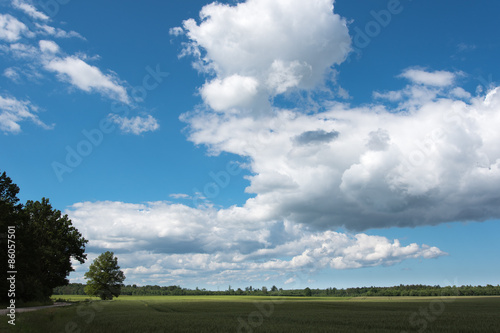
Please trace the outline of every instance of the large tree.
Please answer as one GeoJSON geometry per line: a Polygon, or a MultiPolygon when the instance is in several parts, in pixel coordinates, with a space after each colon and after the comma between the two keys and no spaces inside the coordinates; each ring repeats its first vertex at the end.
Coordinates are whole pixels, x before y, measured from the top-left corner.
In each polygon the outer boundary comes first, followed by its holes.
{"type": "Polygon", "coordinates": [[[0,178],[0,219],[2,226],[2,231],[9,226],[15,226],[16,256],[16,299],[24,301],[39,300],[48,300],[52,293],[53,288],[68,284],[67,276],[73,270],[71,262],[72,258],[82,263],[86,260],[85,247],[87,241],[72,224],[67,215],[62,215],[59,210],[53,209],[48,199],[44,198],[40,201],[28,201],[24,207],[18,204],[16,196],[20,189],[3,173],[0,178]]]}
{"type": "MultiPolygon", "coordinates": [[[[29,238],[30,252],[34,255],[33,258],[37,258],[36,263],[31,264],[40,273],[36,278],[42,285],[44,296],[51,296],[53,288],[58,286],[67,285],[69,281],[67,277],[71,271],[74,271],[71,261],[72,258],[84,264],[86,258],[85,249],[85,244],[88,242],[73,225],[67,215],[63,215],[60,211],[52,208],[48,199],[42,198],[41,202],[28,201],[24,207],[24,211],[26,215],[25,224],[21,228],[29,238]]],[[[28,290],[31,286],[24,286],[28,290]]],[[[32,294],[33,290],[28,293],[32,294]]]]}
{"type": "Polygon", "coordinates": [[[85,289],[86,294],[99,297],[103,300],[110,300],[114,297],[118,297],[121,293],[121,288],[125,279],[125,276],[118,265],[118,258],[114,256],[113,252],[108,251],[98,256],[89,267],[89,271],[85,273],[84,277],[88,280],[85,289]]]}
{"type": "MultiPolygon", "coordinates": [[[[8,260],[7,244],[8,240],[8,226],[16,226],[22,207],[17,196],[19,192],[19,187],[4,173],[0,173],[0,257],[2,273],[0,280],[1,295],[0,300],[3,303],[8,301],[7,293],[8,287],[8,282],[7,277],[4,277],[7,271],[13,270],[7,268],[8,260]]],[[[12,241],[16,241],[14,238],[12,241]]]]}

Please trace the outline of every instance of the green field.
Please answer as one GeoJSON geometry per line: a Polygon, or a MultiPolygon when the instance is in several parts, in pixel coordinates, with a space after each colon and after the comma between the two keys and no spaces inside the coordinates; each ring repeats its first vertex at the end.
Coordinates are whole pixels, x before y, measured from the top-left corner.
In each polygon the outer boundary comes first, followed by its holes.
{"type": "Polygon", "coordinates": [[[122,296],[112,301],[85,301],[86,296],[56,296],[77,302],[70,306],[16,314],[16,327],[7,324],[7,319],[5,315],[0,324],[0,332],[67,332],[76,333],[90,332],[94,333],[145,332],[157,333],[170,332],[500,332],[500,297],[472,297],[450,298],[429,297],[359,298],[327,298],[299,297],[293,298],[238,296],[139,296],[122,296]]]}

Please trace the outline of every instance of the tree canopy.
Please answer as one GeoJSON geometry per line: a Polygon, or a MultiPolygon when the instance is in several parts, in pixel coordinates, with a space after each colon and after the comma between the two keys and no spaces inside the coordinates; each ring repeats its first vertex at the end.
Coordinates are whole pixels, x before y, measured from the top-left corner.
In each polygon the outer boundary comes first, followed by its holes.
{"type": "Polygon", "coordinates": [[[114,297],[118,297],[121,293],[121,288],[125,279],[125,276],[118,265],[118,258],[114,256],[113,252],[107,251],[98,256],[89,267],[89,271],[85,273],[85,277],[88,281],[85,289],[85,293],[91,296],[97,296],[104,300],[110,300],[114,297]]]}
{"type": "Polygon", "coordinates": [[[19,188],[4,172],[0,174],[0,244],[1,248],[0,253],[0,258],[2,265],[2,277],[0,280],[0,287],[2,291],[1,301],[4,301],[7,297],[7,292],[3,292],[8,290],[8,283],[7,279],[3,277],[7,269],[8,256],[7,247],[7,237],[8,227],[16,225],[17,218],[22,207],[17,196],[19,192],[19,188]]]}
{"type": "MultiPolygon", "coordinates": [[[[71,257],[83,264],[86,258],[85,247],[87,241],[72,224],[68,216],[53,208],[48,199],[44,198],[40,201],[28,201],[24,206],[18,203],[19,187],[3,172],[0,176],[0,223],[2,235],[6,233],[8,227],[15,227],[15,246],[16,251],[15,266],[17,272],[16,281],[16,299],[23,301],[46,300],[52,295],[53,288],[68,284],[67,277],[72,270],[71,257]]],[[[7,262],[4,258],[4,251],[0,251],[2,262],[7,262]]],[[[6,248],[5,239],[2,237],[2,248],[6,248]]],[[[2,300],[7,296],[2,293],[2,300]]]]}

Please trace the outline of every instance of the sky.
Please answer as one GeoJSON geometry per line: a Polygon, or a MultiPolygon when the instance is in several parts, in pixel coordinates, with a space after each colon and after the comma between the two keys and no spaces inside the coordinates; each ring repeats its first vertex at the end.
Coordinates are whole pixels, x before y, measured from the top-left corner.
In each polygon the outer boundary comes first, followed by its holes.
{"type": "Polygon", "coordinates": [[[499,284],[500,184],[500,72],[499,3],[495,1],[359,0],[134,1],[125,1],[0,0],[0,167],[20,188],[20,201],[50,199],[52,206],[67,215],[87,240],[88,261],[82,265],[75,262],[69,281],[82,283],[89,264],[102,252],[113,250],[126,277],[125,284],[195,287],[217,290],[275,285],[284,289],[399,285],[403,284],[470,285],[499,284]]]}

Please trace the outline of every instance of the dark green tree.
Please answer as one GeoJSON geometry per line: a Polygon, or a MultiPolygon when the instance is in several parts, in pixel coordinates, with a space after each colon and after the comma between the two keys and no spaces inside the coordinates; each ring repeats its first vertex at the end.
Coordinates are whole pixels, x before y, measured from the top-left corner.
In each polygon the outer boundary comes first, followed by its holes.
{"type": "Polygon", "coordinates": [[[92,296],[97,296],[104,300],[110,300],[114,297],[118,297],[121,293],[121,290],[125,276],[118,265],[118,258],[114,256],[114,252],[107,251],[96,258],[90,266],[89,271],[84,274],[85,278],[88,280],[85,289],[85,294],[92,296]]]}
{"type": "MultiPolygon", "coordinates": [[[[19,192],[19,188],[4,172],[0,174],[0,248],[1,246],[0,257],[2,273],[0,281],[0,287],[2,291],[0,301],[3,303],[8,301],[7,293],[8,287],[7,277],[3,277],[6,272],[12,270],[7,268],[8,260],[8,253],[7,249],[8,243],[8,226],[16,226],[22,207],[17,196],[19,192]]],[[[11,240],[15,242],[16,238],[11,240]]],[[[17,255],[18,249],[15,249],[17,255]]],[[[15,237],[15,235],[10,237],[15,237]]]]}
{"type": "Polygon", "coordinates": [[[308,287],[307,286],[304,290],[305,297],[306,296],[312,296],[312,292],[310,288],[308,287]]]}
{"type": "Polygon", "coordinates": [[[42,198],[42,202],[36,201],[28,201],[24,208],[26,219],[22,220],[26,223],[20,227],[31,240],[29,244],[29,252],[34,254],[33,258],[37,258],[36,263],[30,263],[34,268],[38,268],[38,274],[37,278],[43,287],[45,296],[50,296],[54,287],[68,284],[67,276],[74,270],[71,263],[71,257],[83,264],[86,258],[85,245],[88,242],[73,225],[67,215],[63,215],[59,210],[53,209],[48,199],[42,198]]]}
{"type": "Polygon", "coordinates": [[[53,288],[68,284],[67,277],[72,270],[71,257],[82,263],[86,260],[85,247],[87,241],[72,224],[67,215],[62,215],[60,211],[52,208],[48,199],[43,198],[41,202],[28,201],[24,206],[18,204],[17,194],[19,189],[4,172],[0,177],[0,222],[3,236],[6,226],[15,226],[16,258],[15,268],[18,273],[16,277],[16,299],[23,301],[47,301],[52,294],[53,288]]]}

